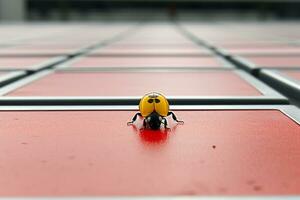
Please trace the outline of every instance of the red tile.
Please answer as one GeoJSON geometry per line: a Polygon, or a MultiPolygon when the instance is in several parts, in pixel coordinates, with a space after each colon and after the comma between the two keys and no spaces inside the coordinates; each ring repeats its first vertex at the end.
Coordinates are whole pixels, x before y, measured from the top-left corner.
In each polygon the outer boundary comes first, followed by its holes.
{"type": "Polygon", "coordinates": [[[126,40],[118,41],[117,44],[122,45],[194,45],[195,43],[191,41],[187,40],[183,40],[177,41],[173,39],[172,40],[160,39],[156,39],[148,40],[144,38],[145,39],[137,40],[126,40]]]}
{"type": "Polygon", "coordinates": [[[123,50],[130,49],[156,49],[165,48],[169,48],[174,49],[172,48],[179,49],[191,49],[200,48],[199,45],[195,44],[196,43],[180,44],[167,44],[169,45],[163,44],[126,44],[120,44],[118,42],[114,43],[113,43],[108,46],[105,46],[101,48],[108,49],[118,49],[123,50]]]}
{"type": "Polygon", "coordinates": [[[22,69],[31,69],[33,70],[41,67],[40,65],[48,61],[54,57],[0,57],[0,69],[17,69],[15,68],[22,69]]]}
{"type": "Polygon", "coordinates": [[[281,68],[287,67],[291,67],[300,68],[300,57],[296,56],[256,56],[245,56],[249,61],[255,64],[260,67],[267,67],[265,68],[272,67],[283,67],[281,68]]]}
{"type": "MultiPolygon", "coordinates": [[[[169,195],[173,196],[182,195],[299,195],[300,179],[299,173],[300,165],[300,126],[278,111],[274,110],[229,110],[218,111],[180,111],[176,112],[179,118],[184,120],[186,124],[177,126],[170,120],[171,129],[167,131],[139,131],[125,124],[136,112],[122,111],[20,111],[0,111],[1,126],[0,137],[0,195],[17,197],[42,196],[122,196],[151,195],[160,196],[169,195]]],[[[141,126],[142,121],[137,121],[137,127],[141,126]]]]}
{"type": "Polygon", "coordinates": [[[62,49],[48,48],[50,49],[44,48],[31,48],[23,47],[20,47],[16,48],[6,48],[0,49],[0,54],[1,56],[22,55],[68,55],[76,52],[78,50],[70,49],[62,49]]]}
{"type": "Polygon", "coordinates": [[[20,45],[12,48],[19,48],[36,49],[60,49],[75,50],[80,49],[93,44],[83,44],[74,42],[70,43],[54,42],[52,43],[37,43],[34,41],[35,42],[31,42],[28,44],[20,45]]]}
{"type": "Polygon", "coordinates": [[[177,57],[173,56],[167,57],[168,56],[162,57],[145,57],[141,56],[137,57],[114,57],[85,57],[71,64],[71,67],[78,68],[90,68],[113,67],[223,67],[224,64],[217,59],[213,57],[195,57],[197,56],[191,57],[177,57]]]}
{"type": "Polygon", "coordinates": [[[295,47],[288,47],[282,48],[283,47],[279,48],[232,48],[225,51],[228,51],[229,53],[241,55],[252,54],[266,54],[270,55],[275,54],[285,55],[296,54],[300,55],[300,46],[299,48],[295,47]]]}
{"type": "Polygon", "coordinates": [[[166,72],[122,73],[113,72],[97,73],[58,73],[49,75],[41,79],[37,80],[18,89],[9,94],[9,96],[141,96],[148,92],[155,91],[160,92],[168,96],[261,96],[261,93],[251,85],[240,77],[235,73],[231,71],[203,71],[201,72],[176,72],[170,73],[166,72]]]}
{"type": "Polygon", "coordinates": [[[107,46],[109,47],[102,48],[92,51],[89,55],[107,54],[128,55],[156,55],[168,55],[172,54],[185,55],[191,55],[189,54],[195,55],[193,54],[200,55],[209,55],[213,53],[207,49],[206,49],[198,47],[192,47],[188,48],[178,47],[178,48],[171,46],[153,48],[143,47],[144,46],[138,47],[138,46],[134,48],[131,46],[131,48],[119,48],[113,47],[107,46]]]}
{"type": "Polygon", "coordinates": [[[300,81],[300,71],[292,71],[288,70],[290,71],[282,71],[283,73],[292,78],[300,81]]]}
{"type": "Polygon", "coordinates": [[[245,42],[227,43],[216,43],[216,46],[219,46],[226,49],[239,49],[256,48],[262,49],[279,48],[284,48],[293,47],[289,44],[285,43],[273,42],[262,41],[260,42],[245,42]]]}

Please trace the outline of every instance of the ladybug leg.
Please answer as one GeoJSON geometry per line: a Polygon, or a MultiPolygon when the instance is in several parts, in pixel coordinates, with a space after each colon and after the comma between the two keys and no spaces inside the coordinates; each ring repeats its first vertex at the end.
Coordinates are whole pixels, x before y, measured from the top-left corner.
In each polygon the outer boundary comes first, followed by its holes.
{"type": "Polygon", "coordinates": [[[178,120],[176,116],[173,112],[169,112],[168,115],[168,116],[171,115],[174,121],[178,122],[178,123],[182,124],[185,122],[183,121],[178,120]]]}
{"type": "Polygon", "coordinates": [[[142,117],[141,113],[136,113],[132,119],[132,121],[128,122],[127,121],[127,125],[132,125],[136,120],[138,116],[142,117]]]}
{"type": "Polygon", "coordinates": [[[166,128],[167,130],[168,126],[167,128],[168,123],[166,118],[163,118],[162,121],[163,125],[164,123],[164,128],[166,128]]]}

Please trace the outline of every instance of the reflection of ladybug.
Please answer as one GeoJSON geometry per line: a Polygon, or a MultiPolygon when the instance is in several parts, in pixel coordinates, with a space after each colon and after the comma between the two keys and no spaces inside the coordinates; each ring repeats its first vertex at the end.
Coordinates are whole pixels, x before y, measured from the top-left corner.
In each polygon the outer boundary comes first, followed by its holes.
{"type": "Polygon", "coordinates": [[[164,124],[164,127],[167,128],[167,120],[164,118],[170,115],[172,116],[172,117],[176,122],[183,123],[183,121],[179,121],[173,112],[169,112],[169,103],[167,99],[162,95],[158,93],[152,92],[153,93],[146,94],[140,101],[139,105],[139,109],[140,113],[136,113],[131,122],[128,122],[128,126],[129,125],[133,124],[136,120],[138,115],[144,118],[143,123],[144,128],[157,129],[159,129],[161,124],[164,124]]]}

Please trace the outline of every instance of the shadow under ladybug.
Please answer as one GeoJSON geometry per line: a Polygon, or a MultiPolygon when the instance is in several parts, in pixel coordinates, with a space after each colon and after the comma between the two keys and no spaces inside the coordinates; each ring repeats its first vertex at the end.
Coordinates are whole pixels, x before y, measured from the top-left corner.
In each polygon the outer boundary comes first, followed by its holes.
{"type": "Polygon", "coordinates": [[[143,117],[143,127],[147,129],[150,129],[155,130],[160,129],[161,125],[163,124],[165,128],[168,128],[168,123],[166,118],[164,117],[170,116],[174,119],[173,120],[181,124],[185,123],[184,122],[177,119],[176,115],[172,112],[169,111],[169,103],[167,99],[161,94],[153,92],[153,93],[146,94],[140,101],[139,106],[139,110],[140,112],[135,114],[131,121],[127,123],[127,125],[131,125],[132,124],[136,121],[138,116],[143,117]]]}

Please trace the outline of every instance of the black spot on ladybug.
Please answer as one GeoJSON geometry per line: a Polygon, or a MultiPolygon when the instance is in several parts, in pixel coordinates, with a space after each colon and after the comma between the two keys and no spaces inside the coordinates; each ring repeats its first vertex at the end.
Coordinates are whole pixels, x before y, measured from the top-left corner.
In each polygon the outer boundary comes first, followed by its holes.
{"type": "Polygon", "coordinates": [[[149,99],[148,102],[149,103],[153,103],[153,99],[149,99]]]}

